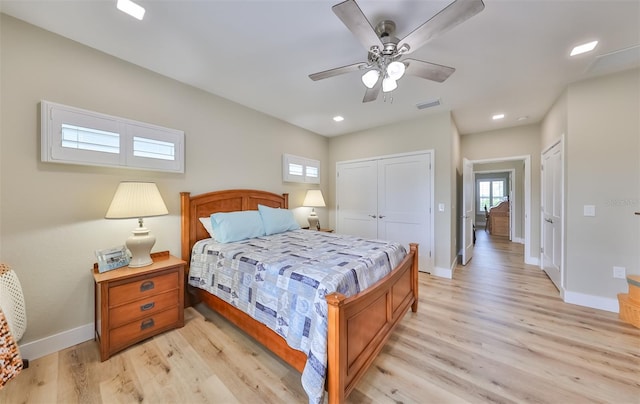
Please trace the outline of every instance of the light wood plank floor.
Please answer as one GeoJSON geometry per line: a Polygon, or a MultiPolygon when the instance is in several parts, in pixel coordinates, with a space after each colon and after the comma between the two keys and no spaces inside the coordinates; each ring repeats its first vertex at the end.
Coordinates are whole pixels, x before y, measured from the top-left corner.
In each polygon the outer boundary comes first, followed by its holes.
{"type": "MultiPolygon", "coordinates": [[[[523,265],[523,246],[489,236],[480,229],[474,257],[468,266],[457,267],[453,281],[420,274],[420,304],[418,313],[408,313],[401,325],[349,399],[349,403],[640,403],[640,330],[619,321],[616,314],[562,303],[551,281],[536,267],[523,265]]],[[[307,401],[299,381],[299,374],[205,307],[187,309],[185,327],[145,341],[101,363],[96,343],[89,341],[31,362],[31,366],[0,392],[0,403],[303,403],[307,401]]]]}

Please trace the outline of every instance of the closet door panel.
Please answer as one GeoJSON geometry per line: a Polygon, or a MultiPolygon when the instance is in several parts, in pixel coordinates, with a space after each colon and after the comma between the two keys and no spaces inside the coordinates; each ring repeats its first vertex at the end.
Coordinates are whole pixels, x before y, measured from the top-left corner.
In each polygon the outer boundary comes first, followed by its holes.
{"type": "Polygon", "coordinates": [[[337,200],[338,204],[337,225],[338,232],[368,238],[377,238],[377,161],[366,161],[364,162],[337,164],[337,200]]]}
{"type": "Polygon", "coordinates": [[[402,243],[408,248],[409,242],[417,242],[425,249],[420,249],[420,268],[426,268],[428,264],[428,255],[431,243],[430,220],[430,156],[423,153],[423,155],[406,156],[391,158],[385,158],[378,161],[378,238],[397,241],[402,243]]]}

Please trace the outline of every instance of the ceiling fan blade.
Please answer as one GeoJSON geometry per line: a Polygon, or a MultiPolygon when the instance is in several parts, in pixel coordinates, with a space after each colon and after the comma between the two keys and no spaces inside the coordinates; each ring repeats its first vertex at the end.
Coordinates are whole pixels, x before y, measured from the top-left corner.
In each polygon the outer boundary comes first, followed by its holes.
{"type": "Polygon", "coordinates": [[[367,66],[367,64],[363,62],[353,64],[328,70],[308,75],[313,80],[315,81],[343,74],[361,70],[367,66]]]}
{"type": "Polygon", "coordinates": [[[382,84],[382,80],[381,77],[371,89],[367,88],[365,95],[363,99],[363,103],[370,102],[376,100],[381,88],[382,84]]]}
{"type": "Polygon", "coordinates": [[[414,59],[404,59],[403,63],[407,64],[406,73],[415,76],[441,83],[445,81],[449,76],[455,72],[455,68],[449,67],[414,59]]]}
{"type": "Polygon", "coordinates": [[[379,45],[381,49],[383,45],[380,39],[362,11],[354,0],[347,0],[343,2],[335,5],[331,8],[337,16],[356,37],[367,50],[373,45],[379,45]]]}
{"type": "Polygon", "coordinates": [[[485,6],[482,0],[456,0],[433,17],[417,28],[400,41],[398,49],[401,49],[403,43],[409,45],[409,49],[405,54],[411,53],[421,47],[430,40],[456,26],[477,14],[484,9],[485,6]]]}

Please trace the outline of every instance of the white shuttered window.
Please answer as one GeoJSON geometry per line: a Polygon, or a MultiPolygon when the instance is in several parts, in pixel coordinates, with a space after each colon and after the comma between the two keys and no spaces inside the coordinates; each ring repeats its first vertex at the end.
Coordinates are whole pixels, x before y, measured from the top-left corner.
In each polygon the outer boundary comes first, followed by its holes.
{"type": "Polygon", "coordinates": [[[320,183],[320,161],[297,156],[288,154],[283,154],[283,181],[288,182],[296,182],[318,184],[320,183]]]}
{"type": "Polygon", "coordinates": [[[94,112],[41,100],[41,160],[47,162],[118,167],[184,173],[184,132],[141,122],[111,116],[94,112]]]}

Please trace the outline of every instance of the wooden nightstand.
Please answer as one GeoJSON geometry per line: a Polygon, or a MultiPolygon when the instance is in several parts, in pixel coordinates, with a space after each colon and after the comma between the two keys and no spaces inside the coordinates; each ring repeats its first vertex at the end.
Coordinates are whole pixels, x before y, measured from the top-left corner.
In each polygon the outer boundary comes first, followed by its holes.
{"type": "Polygon", "coordinates": [[[93,274],[95,282],[95,325],[96,337],[100,345],[101,360],[105,361],[112,355],[140,341],[168,330],[184,326],[184,271],[186,262],[171,255],[166,251],[152,254],[153,264],[139,268],[125,267],[102,273],[97,272],[97,265],[94,265],[93,274]]]}
{"type": "MultiPolygon", "coordinates": [[[[332,233],[335,231],[333,229],[323,228],[320,229],[316,231],[318,231],[332,233]]],[[[302,229],[311,230],[308,226],[306,227],[302,227],[302,229]]]]}

